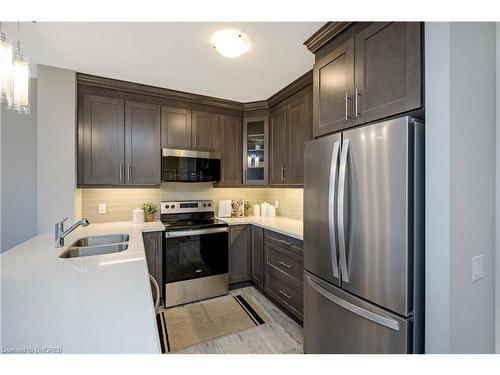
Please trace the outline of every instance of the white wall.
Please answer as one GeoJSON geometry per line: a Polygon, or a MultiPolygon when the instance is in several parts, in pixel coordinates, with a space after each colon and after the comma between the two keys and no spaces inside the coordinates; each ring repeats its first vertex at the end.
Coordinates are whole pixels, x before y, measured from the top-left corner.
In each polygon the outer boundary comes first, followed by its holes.
{"type": "Polygon", "coordinates": [[[38,70],[37,154],[38,158],[37,172],[38,216],[38,233],[54,231],[54,224],[66,217],[74,218],[74,202],[76,183],[76,75],[74,71],[47,66],[39,65],[38,70]]]}
{"type": "Polygon", "coordinates": [[[500,354],[500,23],[496,22],[496,27],[496,352],[500,354]]]}
{"type": "Polygon", "coordinates": [[[495,78],[495,23],[427,23],[426,31],[426,203],[426,351],[432,353],[490,353],[494,351],[495,313],[494,293],[495,199],[495,78]],[[472,256],[484,254],[484,278],[472,283],[472,256]]]}
{"type": "Polygon", "coordinates": [[[8,110],[6,105],[2,103],[1,110],[2,121],[1,132],[2,145],[1,172],[1,222],[0,226],[1,230],[0,253],[34,236],[37,232],[36,197],[37,193],[36,172],[36,117],[37,113],[36,100],[36,79],[30,79],[30,101],[31,109],[30,114],[21,114],[8,110]]]}
{"type": "Polygon", "coordinates": [[[449,228],[450,214],[450,202],[448,198],[450,187],[450,115],[449,111],[450,103],[450,79],[449,75],[450,53],[449,48],[442,48],[450,44],[450,23],[425,23],[425,64],[426,108],[426,177],[426,259],[425,263],[426,275],[426,322],[425,326],[426,338],[426,352],[435,353],[446,353],[450,351],[449,333],[450,308],[449,304],[450,278],[450,232],[449,228]]]}

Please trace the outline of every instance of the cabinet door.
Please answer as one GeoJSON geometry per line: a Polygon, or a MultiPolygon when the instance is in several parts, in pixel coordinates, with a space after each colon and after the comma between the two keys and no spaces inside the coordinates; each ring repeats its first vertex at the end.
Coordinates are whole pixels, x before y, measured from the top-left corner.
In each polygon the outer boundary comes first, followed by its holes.
{"type": "Polygon", "coordinates": [[[127,101],[125,104],[125,162],[126,166],[125,175],[125,183],[132,185],[159,185],[161,177],[160,123],[160,106],[157,105],[127,101]]]}
{"type": "Polygon", "coordinates": [[[240,226],[230,226],[229,269],[229,284],[241,282],[249,281],[251,276],[251,250],[250,225],[244,225],[240,226]]]}
{"type": "Polygon", "coordinates": [[[316,62],[313,69],[313,101],[314,107],[313,112],[314,116],[313,121],[313,135],[316,137],[327,134],[352,126],[353,122],[352,117],[352,109],[354,81],[354,38],[351,38],[324,57],[316,62]]]}
{"type": "Polygon", "coordinates": [[[268,128],[269,116],[260,116],[258,117],[248,117],[244,119],[243,124],[243,183],[246,185],[266,185],[268,180],[268,128]]]}
{"type": "Polygon", "coordinates": [[[356,107],[355,120],[356,124],[368,122],[422,107],[421,74],[421,24],[408,22],[394,22],[392,23],[374,23],[356,35],[355,66],[356,107]]]}
{"type": "Polygon", "coordinates": [[[191,111],[184,109],[175,108],[162,106],[161,111],[161,130],[162,148],[184,149],[185,150],[190,149],[191,145],[191,111]]]}
{"type": "Polygon", "coordinates": [[[251,236],[252,241],[251,254],[251,280],[262,289],[264,285],[263,281],[264,273],[264,230],[265,229],[251,225],[251,236]]]}
{"type": "Polygon", "coordinates": [[[311,139],[311,96],[309,92],[305,95],[288,104],[286,108],[287,114],[287,160],[284,179],[287,184],[304,184],[304,143],[311,139]]]}
{"type": "Polygon", "coordinates": [[[285,184],[285,172],[287,164],[287,107],[281,104],[280,108],[272,112],[270,116],[270,152],[271,156],[270,161],[270,169],[269,184],[285,184]]]}
{"type": "Polygon", "coordinates": [[[84,95],[83,114],[83,184],[88,185],[120,185],[124,183],[124,101],[120,99],[91,95],[84,95]]]}
{"type": "Polygon", "coordinates": [[[145,251],[148,270],[149,274],[156,280],[160,289],[160,297],[163,298],[163,283],[162,260],[163,255],[162,248],[162,232],[148,232],[143,234],[143,238],[145,251]]]}
{"type": "Polygon", "coordinates": [[[242,165],[241,161],[242,149],[242,121],[241,117],[229,116],[223,115],[221,118],[221,160],[221,180],[219,185],[241,185],[242,181],[242,165]]]}
{"type": "Polygon", "coordinates": [[[191,148],[194,150],[212,152],[219,152],[219,131],[220,115],[218,114],[196,111],[192,111],[192,139],[191,148]]]}

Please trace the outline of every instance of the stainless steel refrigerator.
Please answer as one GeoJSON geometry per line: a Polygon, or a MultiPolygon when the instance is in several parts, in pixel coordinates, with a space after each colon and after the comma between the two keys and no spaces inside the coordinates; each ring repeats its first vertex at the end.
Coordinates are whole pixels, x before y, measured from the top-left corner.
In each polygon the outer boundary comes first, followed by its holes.
{"type": "Polygon", "coordinates": [[[424,125],[407,116],[341,132],[308,142],[305,148],[304,213],[304,353],[423,353],[424,274],[424,125]]]}

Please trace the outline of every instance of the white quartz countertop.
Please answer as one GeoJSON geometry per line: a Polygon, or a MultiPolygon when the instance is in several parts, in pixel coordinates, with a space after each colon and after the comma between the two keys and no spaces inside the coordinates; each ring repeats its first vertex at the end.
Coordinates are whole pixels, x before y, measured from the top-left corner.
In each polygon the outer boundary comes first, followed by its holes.
{"type": "Polygon", "coordinates": [[[230,225],[234,225],[251,224],[286,235],[302,240],[303,240],[303,221],[279,216],[274,217],[252,216],[240,218],[222,218],[218,217],[219,220],[226,222],[230,225]]]}
{"type": "Polygon", "coordinates": [[[1,268],[1,348],[4,353],[20,351],[34,352],[47,347],[61,353],[161,353],[157,331],[155,315],[142,236],[142,231],[164,231],[164,226],[159,221],[137,225],[130,222],[95,224],[77,229],[66,237],[65,244],[70,245],[79,237],[91,235],[125,233],[130,235],[128,249],[122,252],[77,258],[62,259],[58,257],[66,248],[54,248],[54,233],[41,234],[5,252],[0,256],[1,268]]]}

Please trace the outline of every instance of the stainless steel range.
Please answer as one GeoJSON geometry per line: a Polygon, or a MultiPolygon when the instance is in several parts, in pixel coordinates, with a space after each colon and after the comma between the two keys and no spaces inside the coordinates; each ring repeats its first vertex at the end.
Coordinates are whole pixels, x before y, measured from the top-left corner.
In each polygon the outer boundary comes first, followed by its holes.
{"type": "Polygon", "coordinates": [[[227,223],[215,219],[213,201],[161,201],[161,221],[165,226],[163,266],[163,276],[165,287],[164,306],[169,307],[227,294],[228,290],[228,252],[229,244],[227,223]]]}

